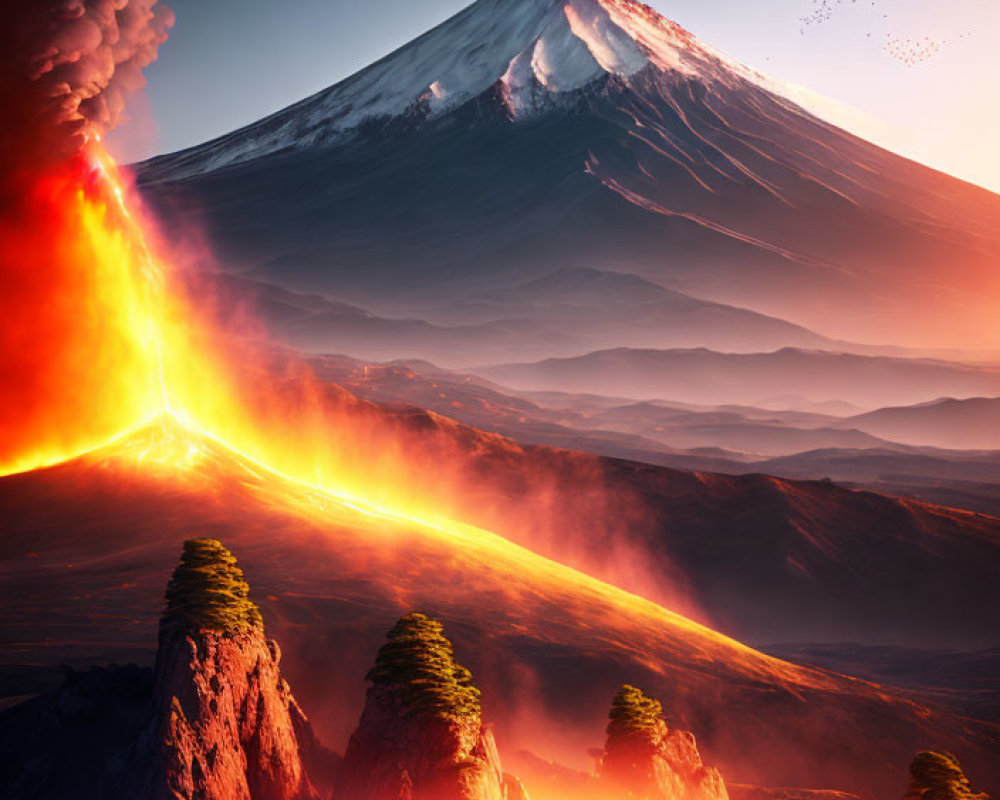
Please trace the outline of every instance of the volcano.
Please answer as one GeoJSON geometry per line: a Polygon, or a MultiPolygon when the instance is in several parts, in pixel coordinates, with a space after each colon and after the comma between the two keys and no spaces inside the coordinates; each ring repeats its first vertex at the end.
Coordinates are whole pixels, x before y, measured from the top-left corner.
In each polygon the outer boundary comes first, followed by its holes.
{"type": "Polygon", "coordinates": [[[833,788],[882,797],[897,791],[912,751],[945,743],[987,783],[998,784],[994,754],[1000,743],[998,728],[920,703],[874,684],[780,661],[628,592],[622,591],[479,529],[450,522],[426,523],[294,483],[167,418],[78,459],[46,469],[0,479],[6,526],[2,546],[4,651],[24,664],[149,659],[165,581],[180,541],[194,534],[225,537],[239,557],[272,634],[282,642],[284,669],[321,737],[340,748],[357,717],[367,662],[389,623],[405,609],[421,607],[443,619],[488,699],[485,715],[496,723],[498,740],[575,764],[602,735],[605,698],[624,680],[641,683],[662,698],[672,720],[696,730],[708,757],[734,782],[833,788]]]}
{"type": "MultiPolygon", "coordinates": [[[[434,324],[455,320],[457,307],[482,322],[547,321],[487,299],[557,274],[625,273],[701,301],[747,308],[843,340],[923,346],[1000,346],[993,317],[1000,282],[995,269],[1000,252],[1000,197],[890,153],[832,125],[796,102],[804,93],[736,62],[635,0],[479,0],[456,16],[350,78],[275,114],[216,140],[139,165],[140,186],[168,220],[197,213],[222,261],[259,279],[356,303],[377,313],[415,315],[434,324]]],[[[699,333],[720,349],[745,350],[747,328],[716,309],[657,331],[645,324],[645,346],[690,346],[699,333]]],[[[596,296],[562,334],[607,329],[605,346],[638,345],[639,336],[622,325],[615,295],[596,296]]],[[[816,335],[789,325],[785,345],[816,335]]],[[[678,311],[666,306],[655,313],[668,323],[678,311]]]]}
{"type": "MultiPolygon", "coordinates": [[[[147,196],[179,239],[196,212],[205,220],[215,247],[243,273],[225,283],[188,273],[102,148],[110,121],[82,115],[126,55],[123,83],[134,84],[169,24],[142,7],[110,1],[75,10],[98,15],[104,27],[58,3],[25,11],[23,65],[54,53],[65,71],[13,72],[33,115],[8,138],[46,144],[54,126],[66,152],[36,171],[6,159],[16,212],[3,229],[7,400],[0,440],[0,636],[5,699],[37,689],[39,666],[152,660],[153,633],[160,619],[155,718],[169,724],[156,744],[187,741],[181,774],[203,783],[201,760],[250,786],[276,765],[290,768],[276,784],[295,792],[297,736],[340,749],[358,719],[364,674],[393,620],[410,619],[378,656],[362,725],[343,762],[367,779],[369,764],[387,761],[403,797],[410,782],[392,754],[353,758],[392,724],[389,699],[401,685],[430,683],[441,709],[469,712],[481,766],[507,787],[483,722],[493,720],[498,746],[551,777],[586,770],[588,749],[601,741],[608,698],[656,708],[654,739],[674,738],[688,768],[716,765],[735,784],[784,797],[813,790],[891,797],[905,785],[905,764],[926,747],[954,752],[987,789],[1000,788],[1000,730],[972,699],[919,684],[891,687],[780,659],[749,644],[787,632],[862,641],[988,647],[995,627],[999,519],[833,485],[683,472],[520,444],[412,406],[389,408],[358,398],[323,377],[324,358],[310,360],[261,340],[223,286],[252,291],[276,313],[417,333],[435,341],[464,334],[471,318],[498,348],[622,336],[632,350],[650,318],[650,336],[683,336],[686,347],[704,324],[713,345],[746,339],[825,346],[849,330],[852,336],[914,345],[947,338],[926,323],[930,305],[950,334],[990,345],[996,198],[872,147],[825,123],[794,103],[786,86],[731,61],[645,7],[627,0],[485,0],[356,77],[220,142],[153,162],[139,171],[147,196]],[[428,670],[413,662],[401,674],[396,645],[430,643],[428,670]],[[137,22],[140,53],[123,48],[118,22],[137,22]],[[183,541],[184,555],[167,588],[168,613],[161,617],[161,587],[183,541]],[[199,683],[198,716],[189,718],[181,696],[199,683]]],[[[136,684],[141,666],[94,670],[3,718],[74,705],[65,721],[89,714],[73,700],[90,686],[136,684]]],[[[15,791],[43,791],[51,753],[18,765],[15,791]]]]}

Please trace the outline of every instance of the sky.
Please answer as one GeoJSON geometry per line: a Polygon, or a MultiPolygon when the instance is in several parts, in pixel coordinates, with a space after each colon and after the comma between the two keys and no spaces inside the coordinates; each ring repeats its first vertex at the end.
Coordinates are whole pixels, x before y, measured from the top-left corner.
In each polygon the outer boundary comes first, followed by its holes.
{"type": "MultiPolygon", "coordinates": [[[[748,65],[830,99],[830,103],[809,98],[810,105],[835,122],[907,156],[1000,192],[1000,156],[996,154],[1000,121],[1000,0],[652,0],[649,4],[702,39],[748,65]]],[[[157,62],[147,69],[148,87],[131,101],[126,122],[111,137],[112,152],[122,161],[131,161],[197,144],[245,125],[341,80],[451,16],[468,3],[461,0],[165,0],[176,11],[177,23],[157,62]]]]}

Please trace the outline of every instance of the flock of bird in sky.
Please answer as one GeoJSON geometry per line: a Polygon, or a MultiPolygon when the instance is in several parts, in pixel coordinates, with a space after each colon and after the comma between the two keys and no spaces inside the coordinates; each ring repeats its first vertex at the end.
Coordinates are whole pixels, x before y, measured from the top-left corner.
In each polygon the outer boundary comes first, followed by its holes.
{"type": "MultiPolygon", "coordinates": [[[[891,57],[911,67],[925,62],[935,57],[947,46],[958,40],[967,38],[972,33],[966,32],[959,35],[956,40],[933,38],[929,36],[918,37],[896,36],[890,33],[885,33],[882,50],[891,57]]],[[[830,21],[844,6],[859,5],[859,0],[812,0],[812,6],[808,13],[800,17],[800,33],[804,35],[809,27],[830,21]]],[[[869,0],[870,7],[877,10],[877,0],[869,0]]],[[[866,38],[875,38],[875,33],[869,29],[866,38]]],[[[888,21],[889,17],[888,13],[882,13],[881,18],[888,21]]]]}

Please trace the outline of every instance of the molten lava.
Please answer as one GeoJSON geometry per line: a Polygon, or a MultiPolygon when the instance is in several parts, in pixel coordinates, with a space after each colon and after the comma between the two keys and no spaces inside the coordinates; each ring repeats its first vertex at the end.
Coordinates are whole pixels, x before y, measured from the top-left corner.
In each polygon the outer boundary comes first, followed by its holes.
{"type": "Polygon", "coordinates": [[[214,415],[234,415],[238,408],[207,325],[201,322],[171,273],[150,247],[139,219],[129,210],[124,182],[96,136],[83,150],[33,185],[13,218],[5,218],[2,239],[4,244],[2,353],[6,362],[2,390],[6,399],[0,420],[0,473],[28,470],[76,456],[166,413],[195,428],[210,427],[214,415]]]}
{"type": "MultiPolygon", "coordinates": [[[[384,411],[319,378],[299,359],[253,339],[254,326],[244,327],[201,267],[187,268],[189,253],[163,241],[102,145],[102,136],[114,127],[128,93],[142,86],[142,69],[154,60],[174,17],[158,0],[33,0],[9,5],[0,33],[0,89],[8,115],[0,129],[0,398],[0,476],[63,462],[165,416],[191,434],[223,443],[247,461],[378,513],[423,520],[464,519],[601,578],[645,590],[664,585],[662,566],[653,578],[645,562],[614,535],[644,517],[632,491],[607,489],[597,460],[582,456],[557,473],[540,458],[526,468],[523,449],[499,437],[467,431],[451,421],[417,411],[384,411]],[[476,459],[486,449],[485,458],[506,463],[517,477],[499,489],[481,480],[476,459]],[[565,536],[569,530],[597,535],[565,536]]],[[[184,447],[171,455],[161,448],[156,458],[188,463],[184,447]]]]}
{"type": "Polygon", "coordinates": [[[390,502],[392,496],[368,483],[369,470],[357,468],[361,452],[378,452],[366,460],[377,467],[381,486],[405,486],[407,468],[389,431],[378,431],[364,406],[345,407],[345,397],[316,380],[305,366],[292,359],[279,361],[276,379],[274,356],[215,330],[202,306],[211,306],[211,298],[203,294],[196,309],[191,291],[211,292],[205,284],[182,277],[155,253],[139,216],[130,210],[128,193],[115,164],[96,137],[77,155],[33,185],[13,218],[4,219],[2,234],[7,264],[3,270],[1,350],[5,364],[0,391],[7,400],[0,413],[0,475],[24,471],[70,459],[164,415],[296,480],[353,494],[372,487],[376,502],[390,502]]]}
{"type": "Polygon", "coordinates": [[[1,285],[4,323],[0,335],[4,363],[1,390],[6,401],[0,407],[0,472],[20,471],[60,461],[86,450],[163,410],[157,355],[160,324],[154,311],[160,291],[153,261],[143,255],[142,240],[126,214],[104,163],[81,154],[70,161],[65,169],[49,173],[32,185],[13,216],[5,215],[0,235],[6,251],[1,285]]]}

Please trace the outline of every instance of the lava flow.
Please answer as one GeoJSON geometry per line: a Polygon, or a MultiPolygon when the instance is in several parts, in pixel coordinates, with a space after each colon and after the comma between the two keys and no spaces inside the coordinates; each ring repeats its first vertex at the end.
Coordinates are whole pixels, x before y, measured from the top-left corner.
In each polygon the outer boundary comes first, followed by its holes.
{"type": "MultiPolygon", "coordinates": [[[[22,216],[5,224],[4,317],[3,354],[6,362],[0,458],[0,474],[20,472],[68,460],[165,415],[192,431],[211,438],[294,479],[349,494],[361,488],[341,469],[337,451],[356,459],[361,443],[352,437],[359,432],[344,415],[332,421],[329,400],[305,366],[284,362],[285,382],[278,377],[275,390],[266,385],[273,369],[248,345],[219,334],[189,300],[190,279],[183,285],[166,260],[156,257],[139,216],[130,211],[127,190],[114,163],[96,135],[53,176],[37,182],[19,209],[22,216]]],[[[386,442],[380,443],[382,473],[391,484],[386,442]]]]}
{"type": "Polygon", "coordinates": [[[294,479],[349,495],[366,495],[374,503],[408,507],[404,491],[415,468],[402,455],[398,437],[352,397],[315,379],[303,363],[219,331],[211,319],[212,292],[206,280],[184,272],[158,253],[167,250],[133,200],[118,168],[104,149],[97,126],[85,119],[67,118],[25,113],[29,131],[3,139],[4,214],[0,227],[0,319],[0,392],[6,401],[0,407],[0,475],[61,463],[167,414],[193,432],[224,442],[232,449],[294,479]],[[28,141],[33,131],[43,137],[45,148],[28,141]]]}
{"type": "MultiPolygon", "coordinates": [[[[47,0],[18,6],[0,35],[14,38],[0,47],[0,81],[15,113],[0,133],[0,397],[0,475],[24,472],[69,460],[167,416],[196,436],[211,439],[268,470],[382,514],[419,522],[461,518],[605,579],[639,588],[647,595],[666,600],[662,568],[655,580],[636,575],[641,564],[614,535],[600,536],[602,552],[590,552],[563,531],[630,526],[642,515],[630,492],[603,487],[596,460],[585,459],[556,475],[544,466],[518,468],[517,504],[478,484],[469,450],[481,447],[449,421],[431,416],[390,414],[317,377],[307,363],[254,338],[254,324],[234,330],[232,308],[219,313],[226,300],[214,292],[210,275],[165,237],[144,210],[101,141],[122,110],[124,93],[141,85],[141,68],[153,60],[172,19],[155,0],[47,0]],[[559,482],[573,487],[570,504],[559,482]]],[[[492,457],[518,459],[521,449],[492,436],[492,457]]],[[[181,450],[174,455],[181,466],[189,455],[181,450]]]]}
{"type": "Polygon", "coordinates": [[[114,166],[96,141],[84,152],[70,159],[65,169],[33,185],[16,218],[5,217],[3,240],[5,248],[3,353],[5,364],[0,470],[5,473],[27,470],[70,458],[162,413],[169,408],[164,354],[172,352],[165,344],[166,317],[170,302],[163,274],[146,246],[139,227],[128,212],[114,166]]]}

